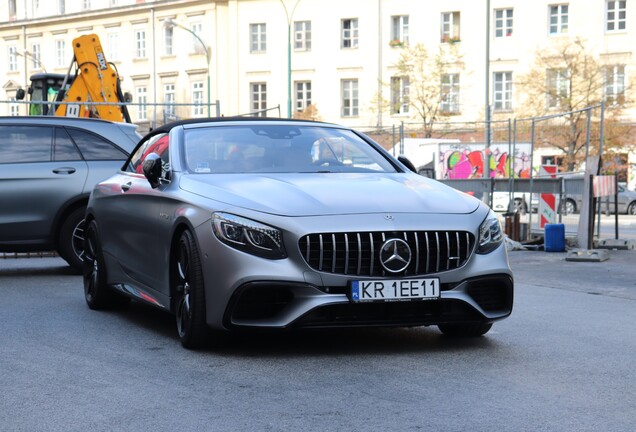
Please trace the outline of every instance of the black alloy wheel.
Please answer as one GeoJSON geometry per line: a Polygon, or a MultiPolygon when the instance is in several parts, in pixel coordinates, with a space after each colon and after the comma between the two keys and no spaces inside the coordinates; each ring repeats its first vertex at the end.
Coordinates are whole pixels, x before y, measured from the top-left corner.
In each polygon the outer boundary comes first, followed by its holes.
{"type": "Polygon", "coordinates": [[[202,270],[198,248],[191,232],[186,230],[181,235],[178,242],[172,269],[173,293],[176,300],[175,311],[177,330],[182,344],[185,348],[194,349],[203,347],[208,340],[209,332],[206,321],[205,295],[202,270]]]}
{"type": "Polygon", "coordinates": [[[58,244],[58,252],[63,259],[72,267],[80,273],[84,269],[82,263],[84,258],[85,230],[85,221],[84,219],[85,207],[80,207],[71,212],[66,218],[60,228],[58,244]]]}
{"type": "Polygon", "coordinates": [[[114,291],[107,285],[106,272],[101,246],[99,240],[97,227],[97,221],[91,221],[86,230],[83,265],[83,279],[85,300],[89,308],[95,310],[101,310],[110,308],[121,305],[127,302],[128,298],[124,297],[114,291]]]}

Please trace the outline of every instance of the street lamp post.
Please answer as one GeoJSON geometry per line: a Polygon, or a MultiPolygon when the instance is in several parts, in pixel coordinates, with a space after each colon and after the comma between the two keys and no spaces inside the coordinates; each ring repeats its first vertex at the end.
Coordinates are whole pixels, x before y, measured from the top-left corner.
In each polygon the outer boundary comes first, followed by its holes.
{"type": "Polygon", "coordinates": [[[193,31],[171,19],[167,17],[163,23],[164,27],[169,28],[178,27],[192,34],[201,44],[205,52],[207,64],[207,109],[208,117],[211,117],[211,107],[210,84],[210,66],[211,56],[210,51],[204,41],[193,31]]]}
{"type": "Polygon", "coordinates": [[[46,73],[47,71],[44,65],[40,60],[40,59],[25,49],[24,51],[16,51],[16,54],[24,57],[28,57],[30,58],[40,66],[44,71],[46,73]]]}
{"type": "Polygon", "coordinates": [[[287,38],[287,108],[288,118],[292,118],[291,86],[292,88],[291,79],[291,26],[294,12],[300,0],[296,0],[291,13],[287,8],[284,1],[280,0],[285,12],[287,20],[287,27],[288,31],[287,38]]]}

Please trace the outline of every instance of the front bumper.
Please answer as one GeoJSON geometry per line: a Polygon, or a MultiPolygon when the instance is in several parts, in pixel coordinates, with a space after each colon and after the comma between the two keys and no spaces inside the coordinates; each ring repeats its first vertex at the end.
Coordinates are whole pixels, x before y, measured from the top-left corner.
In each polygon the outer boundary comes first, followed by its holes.
{"type": "Polygon", "coordinates": [[[224,327],[231,329],[242,328],[317,328],[371,326],[422,326],[449,323],[486,323],[505,318],[512,312],[513,300],[513,278],[507,274],[494,274],[467,279],[458,283],[442,283],[440,299],[388,302],[356,303],[351,301],[346,287],[320,287],[308,284],[283,283],[272,281],[249,282],[240,287],[230,301],[224,315],[224,327]]]}

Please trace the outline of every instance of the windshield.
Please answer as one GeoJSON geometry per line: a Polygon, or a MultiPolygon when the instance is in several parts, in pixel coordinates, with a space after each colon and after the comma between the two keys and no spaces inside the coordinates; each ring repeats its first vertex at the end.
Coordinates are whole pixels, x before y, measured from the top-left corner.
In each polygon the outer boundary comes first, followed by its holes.
{"type": "Polygon", "coordinates": [[[268,124],[269,125],[245,125],[198,128],[185,130],[184,155],[187,168],[192,173],[286,173],[311,172],[397,172],[392,164],[372,146],[350,130],[324,127],[268,124]]]}

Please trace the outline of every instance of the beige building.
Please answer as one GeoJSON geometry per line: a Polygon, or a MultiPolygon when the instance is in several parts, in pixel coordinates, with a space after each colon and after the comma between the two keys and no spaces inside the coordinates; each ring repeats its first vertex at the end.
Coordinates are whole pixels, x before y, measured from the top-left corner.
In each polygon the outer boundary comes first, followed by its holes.
{"type": "Polygon", "coordinates": [[[636,46],[636,9],[616,0],[576,0],[557,2],[538,0],[444,0],[162,0],[158,1],[126,0],[9,0],[0,4],[0,102],[0,115],[25,114],[27,107],[13,102],[17,88],[29,86],[29,75],[40,72],[66,73],[72,58],[72,40],[80,34],[95,33],[100,37],[107,59],[115,64],[122,78],[122,89],[133,94],[132,118],[143,127],[162,124],[166,119],[196,117],[219,114],[228,116],[268,109],[267,115],[285,117],[312,104],[322,120],[357,126],[388,126],[418,119],[414,109],[405,102],[410,83],[401,76],[396,64],[405,47],[421,43],[432,52],[452,46],[462,55],[456,70],[449,69],[439,84],[445,95],[440,105],[448,121],[484,121],[486,109],[513,116],[521,96],[515,92],[515,77],[527,70],[536,52],[563,38],[581,37],[606,64],[616,66],[606,91],[614,94],[624,92],[636,64],[631,48],[636,46]]]}

